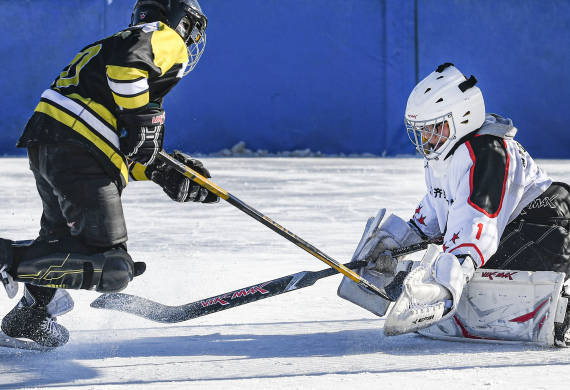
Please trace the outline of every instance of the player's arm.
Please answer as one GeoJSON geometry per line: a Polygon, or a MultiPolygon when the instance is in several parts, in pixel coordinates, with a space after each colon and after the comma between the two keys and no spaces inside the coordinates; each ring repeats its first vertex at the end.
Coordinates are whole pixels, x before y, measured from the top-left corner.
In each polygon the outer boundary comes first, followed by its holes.
{"type": "Polygon", "coordinates": [[[463,157],[465,164],[455,172],[450,173],[456,177],[457,188],[454,198],[454,203],[449,212],[447,230],[444,239],[444,250],[457,256],[468,255],[474,260],[477,267],[481,267],[497,250],[501,236],[514,206],[516,194],[511,190],[512,183],[509,179],[509,157],[504,140],[496,138],[492,139],[485,139],[477,136],[473,141],[469,141],[457,151],[459,158],[463,157]]]}
{"type": "Polygon", "coordinates": [[[122,65],[107,65],[106,70],[107,82],[115,103],[120,134],[120,150],[132,161],[146,166],[154,161],[158,153],[162,148],[164,136],[165,113],[159,102],[151,102],[149,79],[155,70],[149,60],[143,61],[138,57],[144,57],[145,53],[129,56],[115,60],[122,65]]]}
{"type": "Polygon", "coordinates": [[[410,222],[421,234],[424,239],[433,239],[441,237],[442,235],[439,224],[436,211],[432,203],[431,195],[428,192],[422,199],[414,210],[414,212],[410,220],[410,222]]]}
{"type": "MultiPolygon", "coordinates": [[[[161,23],[152,23],[135,27],[133,34],[127,36],[122,44],[129,47],[128,54],[125,58],[120,57],[115,61],[123,66],[113,65],[107,66],[107,80],[119,112],[118,117],[122,130],[121,149],[130,159],[129,170],[130,178],[136,181],[151,180],[159,184],[171,199],[181,202],[193,201],[208,203],[219,201],[216,196],[157,160],[156,155],[162,149],[165,125],[165,113],[161,106],[163,98],[183,76],[188,60],[188,54],[186,46],[178,33],[161,23]]],[[[209,179],[210,174],[200,161],[192,158],[180,152],[173,152],[172,156],[209,179]]]]}
{"type": "Polygon", "coordinates": [[[162,23],[158,22],[138,26],[121,32],[114,37],[114,46],[106,67],[106,79],[115,104],[121,135],[120,149],[123,153],[132,160],[144,165],[152,163],[163,145],[165,115],[162,105],[163,96],[182,78],[184,66],[188,61],[187,49],[181,37],[174,31],[162,23]]]}

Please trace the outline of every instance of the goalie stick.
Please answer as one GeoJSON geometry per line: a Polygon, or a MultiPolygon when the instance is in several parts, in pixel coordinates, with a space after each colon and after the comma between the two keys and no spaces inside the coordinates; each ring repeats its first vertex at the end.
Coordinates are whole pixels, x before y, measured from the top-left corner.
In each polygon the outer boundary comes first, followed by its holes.
{"type": "Polygon", "coordinates": [[[357,284],[386,299],[391,300],[388,294],[382,288],[378,288],[349,268],[337,261],[296,235],[252,207],[242,201],[197,172],[188,167],[171,156],[163,150],[156,156],[165,163],[193,181],[226,201],[232,205],[258,221],[307,252],[325,263],[357,284]]]}
{"type": "MultiPolygon", "coordinates": [[[[215,296],[190,303],[177,306],[168,306],[142,297],[120,293],[103,294],[91,303],[91,307],[120,311],[136,315],[156,322],[173,323],[185,321],[267,298],[303,288],[311,286],[318,280],[339,273],[336,269],[329,268],[319,271],[303,271],[215,296]]],[[[400,256],[426,249],[429,241],[419,243],[391,251],[393,256],[400,256]]],[[[344,264],[344,268],[357,269],[366,265],[366,261],[354,261],[344,264]]],[[[391,297],[392,302],[396,297],[391,297]]]]}

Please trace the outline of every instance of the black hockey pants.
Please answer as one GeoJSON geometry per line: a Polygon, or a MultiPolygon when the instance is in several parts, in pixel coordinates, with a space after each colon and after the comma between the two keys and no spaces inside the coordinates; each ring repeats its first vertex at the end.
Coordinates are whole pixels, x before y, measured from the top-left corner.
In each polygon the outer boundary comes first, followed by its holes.
{"type": "Polygon", "coordinates": [[[554,182],[547,190],[523,209],[518,217],[507,225],[503,234],[497,251],[485,264],[482,268],[499,269],[510,269],[528,271],[549,271],[566,272],[566,278],[570,277],[570,187],[567,183],[554,182]]]}
{"type": "Polygon", "coordinates": [[[39,237],[30,246],[14,247],[15,278],[26,283],[28,289],[39,301],[48,302],[56,291],[53,287],[95,289],[102,291],[116,291],[124,288],[136,273],[134,264],[126,250],[127,235],[120,196],[120,190],[89,151],[80,144],[35,144],[28,147],[29,162],[43,206],[39,237]]]}
{"type": "Polygon", "coordinates": [[[119,189],[88,150],[79,144],[56,144],[54,145],[35,145],[28,148],[30,168],[34,175],[37,188],[43,204],[43,211],[41,222],[40,238],[48,241],[71,236],[79,238],[84,244],[99,247],[111,247],[128,241],[119,189]]]}

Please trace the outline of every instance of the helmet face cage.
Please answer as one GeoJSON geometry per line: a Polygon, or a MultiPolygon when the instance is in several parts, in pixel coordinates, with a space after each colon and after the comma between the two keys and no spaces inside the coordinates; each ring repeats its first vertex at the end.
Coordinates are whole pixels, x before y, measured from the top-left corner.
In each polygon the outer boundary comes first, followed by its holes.
{"type": "Polygon", "coordinates": [[[185,42],[188,51],[189,61],[183,74],[186,75],[194,69],[205,49],[206,43],[206,34],[205,30],[207,21],[201,19],[203,18],[196,17],[192,14],[187,13],[179,22],[175,29],[181,36],[185,42]]]}
{"type": "Polygon", "coordinates": [[[447,148],[450,143],[449,141],[455,139],[455,128],[452,113],[447,114],[428,120],[418,121],[405,118],[405,124],[408,136],[410,140],[414,145],[417,151],[427,159],[437,159],[447,148]],[[443,136],[443,127],[446,122],[449,127],[449,136],[443,136]]]}

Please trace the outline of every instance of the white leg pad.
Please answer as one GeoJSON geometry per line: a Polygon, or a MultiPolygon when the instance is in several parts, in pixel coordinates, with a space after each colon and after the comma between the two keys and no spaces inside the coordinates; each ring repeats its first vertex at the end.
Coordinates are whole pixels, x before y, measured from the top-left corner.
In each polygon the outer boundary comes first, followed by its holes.
{"type": "Polygon", "coordinates": [[[566,314],[567,298],[561,297],[565,274],[551,271],[539,271],[535,272],[506,270],[481,269],[476,271],[473,278],[464,289],[454,315],[418,332],[419,334],[433,338],[450,340],[507,343],[529,343],[551,347],[554,343],[554,322],[562,323],[566,314]]]}

